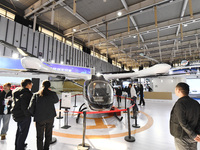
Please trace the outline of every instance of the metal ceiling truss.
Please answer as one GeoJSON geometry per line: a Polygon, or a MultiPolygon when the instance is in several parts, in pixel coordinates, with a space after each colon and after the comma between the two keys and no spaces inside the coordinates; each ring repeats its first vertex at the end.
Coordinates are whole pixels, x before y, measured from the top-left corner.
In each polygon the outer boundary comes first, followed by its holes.
{"type": "MultiPolygon", "coordinates": [[[[170,28],[178,27],[181,24],[188,24],[200,22],[200,14],[197,14],[196,16],[195,14],[192,20],[189,16],[183,18],[182,22],[181,20],[180,22],[179,18],[174,19],[159,23],[158,24],[158,28],[155,27],[155,25],[151,25],[141,28],[140,27],[140,32],[139,32],[141,35],[153,33],[158,31],[156,30],[159,29],[159,31],[166,30],[170,28]]],[[[118,41],[125,38],[130,38],[130,36],[137,36],[138,32],[136,30],[131,30],[129,35],[128,32],[125,32],[113,35],[108,37],[108,41],[118,41]]],[[[102,43],[100,44],[107,42],[103,39],[100,39],[91,41],[89,42],[96,45],[102,43]]]]}
{"type": "MultiPolygon", "coordinates": [[[[81,32],[90,28],[97,27],[101,27],[99,26],[105,25],[105,22],[111,22],[117,20],[123,19],[123,18],[128,16],[129,15],[131,16],[133,14],[138,13],[142,10],[145,10],[153,7],[157,5],[162,5],[167,3],[171,1],[169,0],[147,0],[149,1],[145,1],[129,6],[129,7],[126,5],[124,9],[118,10],[109,14],[105,15],[95,19],[89,21],[88,24],[89,25],[83,24],[76,26],[75,26],[64,31],[65,36],[72,35],[74,33],[73,29],[76,29],[76,33],[79,32],[81,32]],[[117,14],[119,11],[122,12],[122,16],[117,16],[117,14]],[[128,8],[128,12],[127,11],[128,8]]],[[[180,1],[182,0],[178,0],[176,1],[180,1]]]]}
{"type": "MultiPolygon", "coordinates": [[[[188,47],[189,50],[189,45],[194,44],[196,44],[197,44],[196,39],[195,40],[187,41],[180,43],[179,42],[179,46],[181,46],[184,47],[182,46],[188,47]]],[[[161,50],[162,48],[164,52],[165,49],[173,49],[174,48],[174,44],[165,44],[167,45],[160,46],[161,50]]],[[[159,49],[159,46],[151,48],[150,47],[148,51],[149,53],[154,51],[158,51],[159,49]]],[[[137,51],[137,53],[143,53],[143,50],[134,50],[133,51],[132,50],[130,54],[130,52],[126,54],[129,55],[132,53],[135,53],[137,51]]],[[[113,55],[110,55],[111,58],[117,57],[117,55],[120,55],[122,58],[123,54],[119,54],[117,53],[113,55]]],[[[180,51],[180,49],[176,50],[179,51],[180,51]]],[[[196,45],[195,45],[196,49],[197,49],[196,45]]],[[[159,53],[156,54],[159,55],[159,53]]],[[[152,54],[151,55],[152,57],[152,54]]]]}
{"type": "MultiPolygon", "coordinates": [[[[179,40],[180,42],[180,38],[173,34],[170,35],[161,37],[160,36],[160,40],[161,44],[169,41],[179,40]]],[[[192,36],[196,36],[200,34],[200,29],[197,30],[185,32],[184,31],[183,36],[184,38],[192,36]]],[[[132,44],[129,44],[123,45],[123,48],[126,49],[135,48],[139,45],[136,43],[132,44]]],[[[151,45],[157,43],[157,38],[155,39],[155,38],[150,40],[146,40],[144,44],[149,45],[151,45]]],[[[119,49],[115,48],[109,48],[108,51],[112,51],[112,53],[118,52],[116,51],[119,49]]],[[[105,50],[101,50],[101,53],[104,53],[105,50]]],[[[141,50],[140,48],[139,50],[141,50]]]]}

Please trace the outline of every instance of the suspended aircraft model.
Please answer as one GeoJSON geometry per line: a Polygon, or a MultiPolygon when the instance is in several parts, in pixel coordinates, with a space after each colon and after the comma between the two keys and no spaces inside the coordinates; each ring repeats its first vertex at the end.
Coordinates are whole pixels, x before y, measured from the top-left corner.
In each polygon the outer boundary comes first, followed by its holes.
{"type": "MultiPolygon", "coordinates": [[[[147,69],[136,72],[131,73],[109,74],[101,75],[101,76],[85,74],[69,72],[64,71],[60,70],[54,70],[50,67],[49,67],[47,63],[42,62],[41,60],[21,49],[4,41],[0,40],[0,44],[14,51],[20,52],[19,53],[23,56],[25,56],[21,59],[21,63],[24,68],[28,71],[43,73],[55,74],[65,76],[66,78],[73,77],[80,78],[86,80],[84,84],[83,91],[83,95],[85,102],[80,108],[79,111],[84,111],[82,110],[87,109],[90,111],[100,111],[111,110],[114,100],[113,88],[112,87],[108,80],[113,79],[122,78],[126,78],[130,77],[133,78],[149,76],[167,74],[171,66],[167,64],[157,64],[147,69]],[[87,106],[83,108],[82,108],[85,104],[87,106]]],[[[79,117],[81,115],[78,115],[76,122],[78,123],[79,117]]],[[[122,117],[121,119],[117,119],[121,121],[122,117]]]]}

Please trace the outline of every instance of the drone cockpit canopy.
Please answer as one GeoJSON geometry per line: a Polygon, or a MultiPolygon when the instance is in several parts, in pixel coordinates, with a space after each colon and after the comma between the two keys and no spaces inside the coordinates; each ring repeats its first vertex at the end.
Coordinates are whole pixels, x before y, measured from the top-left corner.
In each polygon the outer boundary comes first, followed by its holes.
{"type": "Polygon", "coordinates": [[[102,78],[96,77],[98,78],[94,77],[88,82],[85,83],[87,84],[85,88],[86,88],[85,94],[87,94],[86,99],[87,97],[89,107],[94,110],[109,109],[112,107],[113,103],[113,91],[112,87],[109,82],[104,79],[102,75],[102,78]]]}

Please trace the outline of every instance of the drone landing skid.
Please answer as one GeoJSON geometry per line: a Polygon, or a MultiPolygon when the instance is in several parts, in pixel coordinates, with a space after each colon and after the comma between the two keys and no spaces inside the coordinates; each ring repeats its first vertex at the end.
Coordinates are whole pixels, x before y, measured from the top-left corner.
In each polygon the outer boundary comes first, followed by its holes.
{"type": "Polygon", "coordinates": [[[123,117],[120,118],[118,117],[116,112],[115,111],[114,116],[115,116],[117,120],[121,122],[123,118],[123,117]]]}

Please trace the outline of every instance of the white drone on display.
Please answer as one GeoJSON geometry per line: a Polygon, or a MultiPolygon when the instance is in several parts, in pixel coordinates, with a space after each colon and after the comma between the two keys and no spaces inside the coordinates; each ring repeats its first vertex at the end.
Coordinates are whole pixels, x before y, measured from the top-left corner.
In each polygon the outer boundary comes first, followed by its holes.
{"type": "Polygon", "coordinates": [[[113,105],[114,99],[113,89],[111,84],[110,84],[108,80],[112,79],[127,78],[129,77],[134,78],[160,75],[168,73],[171,66],[167,64],[157,64],[153,66],[143,70],[135,72],[129,73],[107,74],[103,74],[100,76],[88,74],[70,72],[59,70],[54,70],[45,63],[36,57],[19,48],[4,41],[0,40],[0,44],[1,44],[11,50],[19,52],[23,57],[22,59],[21,57],[21,66],[28,71],[32,71],[42,73],[56,74],[64,76],[67,78],[72,77],[72,78],[76,77],[77,78],[84,79],[85,81],[83,89],[83,96],[87,107],[86,107],[82,109],[83,104],[79,110],[81,111],[87,108],[88,110],[93,111],[99,111],[110,110],[113,105]]]}

